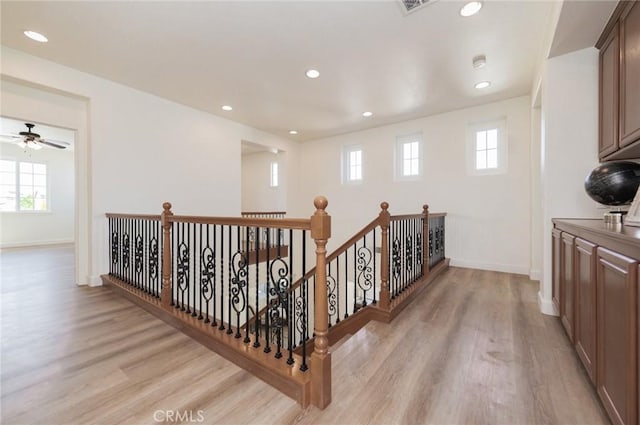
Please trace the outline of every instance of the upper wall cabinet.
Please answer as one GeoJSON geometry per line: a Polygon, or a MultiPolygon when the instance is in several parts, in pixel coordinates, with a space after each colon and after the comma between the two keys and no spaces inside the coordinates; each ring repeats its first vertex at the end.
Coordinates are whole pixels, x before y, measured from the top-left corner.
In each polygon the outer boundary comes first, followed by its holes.
{"type": "Polygon", "coordinates": [[[637,1],[624,1],[619,3],[596,46],[600,49],[599,78],[599,156],[601,160],[628,159],[640,159],[640,8],[637,1]]]}
{"type": "Polygon", "coordinates": [[[620,147],[626,146],[640,139],[640,7],[637,2],[631,4],[625,9],[620,21],[620,56],[621,60],[620,77],[620,147]]]}

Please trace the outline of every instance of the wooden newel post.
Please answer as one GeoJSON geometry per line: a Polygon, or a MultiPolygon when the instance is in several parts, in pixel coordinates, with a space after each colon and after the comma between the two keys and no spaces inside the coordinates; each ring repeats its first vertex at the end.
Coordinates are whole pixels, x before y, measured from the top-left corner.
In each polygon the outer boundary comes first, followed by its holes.
{"type": "Polygon", "coordinates": [[[390,214],[388,211],[389,204],[386,202],[382,202],[380,206],[382,210],[379,214],[379,221],[381,229],[381,282],[379,300],[379,307],[383,310],[390,310],[390,305],[389,273],[389,247],[388,234],[390,223],[390,214]]]}
{"type": "Polygon", "coordinates": [[[169,219],[173,214],[171,211],[172,204],[166,201],[163,205],[163,211],[161,215],[161,224],[163,231],[163,240],[162,279],[161,300],[162,306],[168,309],[171,308],[172,295],[171,282],[171,271],[172,267],[171,262],[171,230],[172,224],[169,219]]]}
{"type": "Polygon", "coordinates": [[[331,217],[325,212],[328,202],[325,197],[320,196],[313,199],[316,210],[311,219],[311,236],[314,240],[316,245],[316,263],[314,321],[314,350],[311,355],[311,403],[320,409],[324,409],[331,401],[331,355],[328,349],[328,302],[327,289],[326,246],[331,234],[331,217]]]}
{"type": "Polygon", "coordinates": [[[425,204],[423,207],[422,218],[423,226],[423,230],[422,245],[423,243],[422,251],[423,255],[422,266],[423,278],[427,277],[429,273],[429,246],[430,242],[429,237],[429,206],[425,204]]]}

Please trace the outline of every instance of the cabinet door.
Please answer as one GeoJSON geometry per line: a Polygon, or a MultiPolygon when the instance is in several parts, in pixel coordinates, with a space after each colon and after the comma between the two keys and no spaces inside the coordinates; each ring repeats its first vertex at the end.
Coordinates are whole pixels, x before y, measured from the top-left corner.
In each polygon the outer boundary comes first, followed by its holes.
{"type": "Polygon", "coordinates": [[[574,273],[574,248],[575,238],[573,235],[563,232],[562,237],[561,276],[560,280],[561,290],[561,302],[560,315],[562,323],[569,338],[573,342],[574,340],[574,317],[575,312],[574,305],[575,296],[574,273]]]}
{"type": "Polygon", "coordinates": [[[552,277],[552,301],[558,315],[560,311],[560,280],[562,263],[561,258],[562,250],[561,235],[561,231],[553,228],[552,233],[552,270],[553,268],[552,277]]]}
{"type": "Polygon", "coordinates": [[[605,156],[614,152],[618,149],[618,131],[619,127],[618,123],[619,93],[619,27],[616,23],[601,49],[599,55],[599,74],[600,72],[599,84],[599,155],[601,159],[605,156]]]}
{"type": "Polygon", "coordinates": [[[634,260],[600,247],[597,250],[597,391],[613,424],[635,425],[637,418],[637,354],[636,345],[637,327],[636,323],[637,281],[637,269],[638,263],[634,260]]]}
{"type": "Polygon", "coordinates": [[[620,71],[620,148],[640,139],[640,7],[637,2],[629,3],[621,17],[620,24],[620,58],[621,62],[620,71]]]}
{"type": "Polygon", "coordinates": [[[574,337],[577,352],[591,380],[595,385],[596,379],[596,267],[596,245],[576,237],[575,244],[575,285],[576,289],[574,337]]]}

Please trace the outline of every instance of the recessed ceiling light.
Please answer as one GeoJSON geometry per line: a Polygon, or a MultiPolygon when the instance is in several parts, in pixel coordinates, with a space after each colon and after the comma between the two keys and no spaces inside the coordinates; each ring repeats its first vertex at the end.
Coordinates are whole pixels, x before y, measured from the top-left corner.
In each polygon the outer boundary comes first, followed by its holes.
{"type": "Polygon", "coordinates": [[[298,131],[294,130],[290,130],[289,133],[291,135],[297,135],[298,133],[298,131]]]}
{"type": "Polygon", "coordinates": [[[35,41],[41,42],[43,43],[48,42],[48,38],[45,36],[37,32],[29,30],[25,30],[27,31],[24,31],[24,35],[31,39],[35,41]]]}
{"type": "Polygon", "coordinates": [[[374,114],[372,112],[368,111],[364,112],[362,114],[363,117],[370,117],[374,114]]]}
{"type": "Polygon", "coordinates": [[[482,2],[480,1],[472,1],[467,3],[461,8],[460,13],[463,17],[468,17],[473,15],[479,12],[482,7],[482,2]]]}
{"type": "Polygon", "coordinates": [[[231,106],[227,105],[223,105],[221,108],[225,111],[230,111],[234,109],[231,106]]]}
{"type": "Polygon", "coordinates": [[[475,56],[472,61],[473,67],[477,69],[484,67],[486,64],[486,57],[483,55],[477,55],[479,56],[475,56]]]}
{"type": "Polygon", "coordinates": [[[309,78],[313,79],[318,78],[320,74],[319,71],[318,71],[314,69],[310,69],[306,71],[306,76],[309,78]]]}
{"type": "Polygon", "coordinates": [[[477,89],[483,89],[489,87],[491,84],[491,82],[487,81],[484,81],[476,83],[474,87],[477,89]]]}

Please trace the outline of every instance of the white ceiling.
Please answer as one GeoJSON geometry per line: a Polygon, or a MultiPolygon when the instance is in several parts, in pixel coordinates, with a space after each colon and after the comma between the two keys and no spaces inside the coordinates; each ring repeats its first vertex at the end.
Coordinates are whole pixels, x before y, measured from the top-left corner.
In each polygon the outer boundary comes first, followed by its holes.
{"type": "Polygon", "coordinates": [[[406,16],[397,1],[344,1],[337,1],[65,2],[1,1],[2,44],[279,135],[294,140],[308,140],[373,127],[529,93],[553,4],[549,1],[486,1],[479,14],[465,19],[458,14],[463,2],[440,0],[406,16]],[[24,28],[42,32],[51,40],[46,44],[35,43],[22,35],[24,28]],[[471,67],[472,58],[479,54],[487,55],[487,66],[479,71],[471,67]],[[310,80],[303,74],[311,67],[321,71],[320,79],[310,80]],[[472,86],[480,80],[491,80],[491,87],[481,91],[472,86]],[[219,107],[225,103],[234,106],[233,112],[224,112],[219,107]],[[375,116],[363,119],[361,112],[370,110],[375,116]],[[297,137],[287,134],[291,128],[299,131],[297,137]]]}

